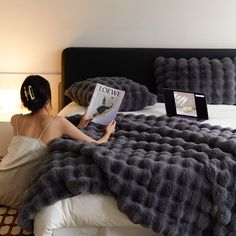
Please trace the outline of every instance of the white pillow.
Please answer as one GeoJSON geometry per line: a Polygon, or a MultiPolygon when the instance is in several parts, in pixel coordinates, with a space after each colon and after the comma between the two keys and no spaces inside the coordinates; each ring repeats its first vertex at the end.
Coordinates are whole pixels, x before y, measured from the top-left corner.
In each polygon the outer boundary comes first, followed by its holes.
{"type": "Polygon", "coordinates": [[[86,110],[86,107],[81,106],[74,102],[72,102],[70,103],[63,108],[58,114],[60,116],[65,116],[63,117],[70,116],[78,114],[84,114],[86,110]]]}

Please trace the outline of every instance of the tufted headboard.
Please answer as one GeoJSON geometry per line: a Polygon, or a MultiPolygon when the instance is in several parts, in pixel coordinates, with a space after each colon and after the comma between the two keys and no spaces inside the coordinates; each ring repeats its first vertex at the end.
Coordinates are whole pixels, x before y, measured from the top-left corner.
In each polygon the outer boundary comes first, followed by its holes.
{"type": "MultiPolygon", "coordinates": [[[[62,95],[66,89],[75,82],[99,76],[124,76],[142,84],[146,85],[151,92],[156,93],[157,91],[155,82],[153,65],[155,58],[162,56],[167,58],[172,57],[177,59],[180,58],[184,58],[189,59],[193,57],[198,58],[206,57],[210,59],[218,58],[221,59],[225,57],[230,57],[232,58],[236,56],[236,49],[185,49],[177,48],[179,49],[171,48],[120,48],[74,47],[63,49],[62,56],[62,95]]],[[[62,96],[62,100],[61,103],[63,107],[70,102],[69,98],[62,96]]]]}

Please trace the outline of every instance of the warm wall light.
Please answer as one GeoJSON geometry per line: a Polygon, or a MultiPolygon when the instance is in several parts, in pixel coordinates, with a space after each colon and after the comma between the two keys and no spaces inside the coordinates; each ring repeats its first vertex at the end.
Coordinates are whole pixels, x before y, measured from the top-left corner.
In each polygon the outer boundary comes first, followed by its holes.
{"type": "MultiPolygon", "coordinates": [[[[12,106],[5,105],[6,98],[5,93],[10,103],[12,104],[12,103],[16,104],[16,100],[13,99],[17,98],[20,102],[20,90],[22,84],[25,79],[29,74],[14,73],[10,74],[0,72],[0,96],[1,101],[0,102],[0,106],[4,106],[4,109],[9,110],[13,110],[12,106]],[[12,93],[12,98],[9,98],[9,94],[10,96],[12,93]],[[1,103],[2,99],[4,101],[1,103]]],[[[52,93],[52,104],[55,114],[59,111],[60,106],[59,105],[59,92],[58,87],[61,80],[61,75],[59,74],[39,74],[48,80],[50,84],[52,93]]],[[[20,103],[19,101],[18,104],[18,108],[20,103]]]]}
{"type": "Polygon", "coordinates": [[[20,109],[21,107],[21,103],[19,95],[19,91],[16,89],[0,89],[0,109],[6,112],[15,111],[13,110],[20,109]]]}
{"type": "Polygon", "coordinates": [[[0,89],[0,121],[10,121],[12,115],[16,114],[17,113],[27,113],[28,111],[27,109],[23,108],[21,102],[20,98],[19,91],[18,89],[0,89]]]}

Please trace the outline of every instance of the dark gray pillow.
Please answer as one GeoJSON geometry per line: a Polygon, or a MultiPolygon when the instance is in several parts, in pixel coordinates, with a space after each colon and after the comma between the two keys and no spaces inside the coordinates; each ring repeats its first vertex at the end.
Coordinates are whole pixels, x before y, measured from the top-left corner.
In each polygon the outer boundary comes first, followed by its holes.
{"type": "Polygon", "coordinates": [[[90,78],[83,81],[76,82],[72,85],[65,92],[66,97],[67,96],[75,102],[82,106],[86,107],[89,105],[96,83],[101,83],[101,84],[125,91],[125,95],[121,105],[119,111],[134,111],[142,109],[147,106],[155,104],[157,102],[156,95],[150,92],[149,91],[146,86],[140,84],[124,77],[98,77],[94,78],[90,78]]]}
{"type": "Polygon", "coordinates": [[[157,57],[154,62],[154,71],[155,81],[157,88],[158,93],[157,98],[158,101],[163,101],[162,92],[163,87],[176,89],[187,90],[198,92],[204,92],[206,95],[208,104],[227,104],[231,105],[236,104],[236,58],[232,58],[226,57],[222,59],[209,59],[204,57],[200,59],[194,58],[189,59],[181,58],[180,59],[172,58],[157,57]]]}

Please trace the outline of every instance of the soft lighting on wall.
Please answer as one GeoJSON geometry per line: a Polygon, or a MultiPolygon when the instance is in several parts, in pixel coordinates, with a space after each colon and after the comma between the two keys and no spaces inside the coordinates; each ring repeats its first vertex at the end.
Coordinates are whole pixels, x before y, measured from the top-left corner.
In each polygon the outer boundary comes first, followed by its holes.
{"type": "Polygon", "coordinates": [[[21,103],[19,94],[19,90],[15,89],[0,89],[0,109],[4,111],[5,112],[9,112],[17,110],[21,108],[21,103]]]}
{"type": "Polygon", "coordinates": [[[22,105],[20,98],[19,90],[17,89],[0,89],[0,121],[10,121],[12,115],[19,113],[28,113],[29,111],[25,108],[22,105]]]}
{"type": "MultiPolygon", "coordinates": [[[[29,74],[19,73],[1,73],[0,71],[0,121],[10,121],[10,119],[13,114],[20,113],[29,113],[29,110],[23,107],[21,103],[20,96],[20,89],[22,84],[25,79],[29,74]]],[[[48,80],[50,84],[52,93],[52,105],[55,113],[57,113],[59,109],[58,87],[61,79],[59,74],[55,74],[57,75],[51,74],[39,74],[48,80]]]]}

